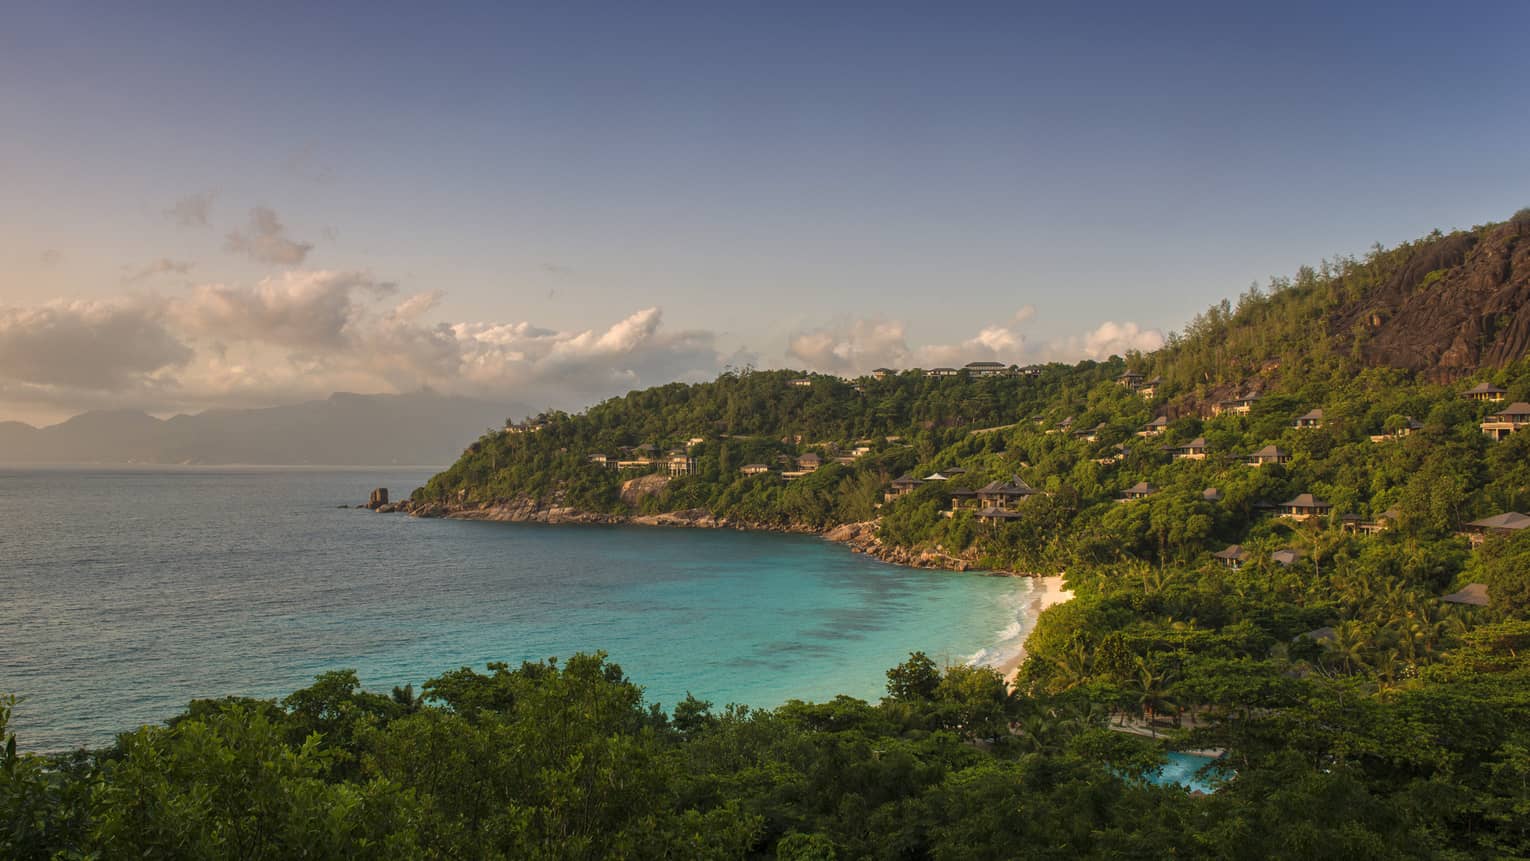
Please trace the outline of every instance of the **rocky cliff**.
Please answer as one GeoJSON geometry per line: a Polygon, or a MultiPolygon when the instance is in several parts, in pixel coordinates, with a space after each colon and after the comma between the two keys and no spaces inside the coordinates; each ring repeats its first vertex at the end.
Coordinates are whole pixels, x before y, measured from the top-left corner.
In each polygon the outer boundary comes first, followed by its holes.
{"type": "Polygon", "coordinates": [[[1471,232],[1457,233],[1418,243],[1409,260],[1376,288],[1354,302],[1339,306],[1329,314],[1328,325],[1331,334],[1362,333],[1361,354],[1368,364],[1401,367],[1441,379],[1457,378],[1481,366],[1500,366],[1530,353],[1530,214],[1523,213],[1509,222],[1471,232]]]}

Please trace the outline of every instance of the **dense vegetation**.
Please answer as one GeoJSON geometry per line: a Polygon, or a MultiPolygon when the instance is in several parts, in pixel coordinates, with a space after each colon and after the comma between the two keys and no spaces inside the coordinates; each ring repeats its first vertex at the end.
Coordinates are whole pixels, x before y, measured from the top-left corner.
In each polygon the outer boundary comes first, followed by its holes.
{"type": "Polygon", "coordinates": [[[1310,271],[1207,313],[1157,354],[1045,368],[1038,377],[928,377],[916,371],[857,381],[743,370],[703,385],[670,385],[610,400],[580,415],[551,414],[538,432],[487,435],[414,496],[416,503],[471,507],[519,498],[614,514],[699,509],[756,525],[819,527],[875,519],[882,542],[1033,573],[1065,573],[1076,599],[1042,614],[1015,689],[985,668],[938,668],[919,654],[888,673],[888,697],[874,705],[846,698],[761,711],[688,700],[664,712],[600,655],[479,673],[465,668],[388,697],[361,691],[353,674],[333,673],[282,701],[197,702],[169,724],[125,734],[110,750],[45,757],[7,752],[0,766],[0,856],[178,856],[982,858],[987,857],[1530,857],[1530,529],[1472,544],[1456,531],[1470,519],[1530,507],[1530,430],[1491,442],[1477,424],[1500,406],[1462,399],[1463,388],[1487,380],[1530,402],[1530,360],[1450,380],[1367,363],[1364,331],[1333,332],[1331,309],[1418,274],[1417,292],[1456,276],[1432,266],[1433,240],[1310,271]],[[627,474],[591,464],[590,455],[641,445],[688,450],[697,467],[639,500],[620,496],[627,474]],[[1203,798],[1147,780],[1166,740],[1175,749],[1218,748],[1221,790],[1203,798]],[[981,522],[967,509],[944,517],[952,492],[1017,475],[1037,489],[1007,522],[981,522]],[[777,459],[860,447],[866,453],[784,483],[777,459]],[[1333,503],[1332,514],[1300,522],[1274,516],[1271,507],[1302,492],[1333,503]],[[884,503],[893,476],[963,470],[884,503]],[[1211,405],[1241,391],[1261,394],[1248,414],[1209,417],[1211,405]],[[1151,399],[1115,381],[1128,367],[1164,379],[1151,399]],[[1487,606],[1444,603],[1439,597],[1472,582],[1487,585],[1487,606]],[[1290,461],[1252,468],[1241,457],[1273,443],[1290,461]],[[1204,437],[1206,459],[1173,459],[1165,449],[1204,437]],[[1235,571],[1211,555],[1234,542],[1248,551],[1235,571]],[[1348,530],[1343,514],[1379,522],[1374,535],[1348,530]],[[1319,407],[1322,427],[1293,428],[1293,419],[1319,407]],[[1169,419],[1161,437],[1136,435],[1156,415],[1169,419]],[[1157,489],[1141,500],[1117,501],[1140,481],[1157,489]],[[776,475],[743,476],[745,463],[771,464],[776,475]]]}

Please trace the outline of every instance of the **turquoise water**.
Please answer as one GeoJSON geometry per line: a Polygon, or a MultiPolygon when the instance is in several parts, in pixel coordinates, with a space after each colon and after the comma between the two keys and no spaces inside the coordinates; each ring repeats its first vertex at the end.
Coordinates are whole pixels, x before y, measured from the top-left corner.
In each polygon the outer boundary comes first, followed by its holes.
{"type": "Polygon", "coordinates": [[[1150,776],[1151,782],[1162,786],[1177,785],[1193,791],[1208,793],[1214,792],[1220,784],[1219,780],[1200,774],[1201,770],[1214,761],[1213,757],[1182,752],[1170,752],[1166,754],[1167,762],[1157,772],[1150,776]]]}
{"type": "Polygon", "coordinates": [[[655,700],[669,707],[688,691],[710,701],[772,707],[790,698],[825,699],[841,692],[872,700],[881,694],[885,670],[918,648],[945,662],[999,663],[1017,650],[1029,628],[1030,581],[887,566],[813,537],[729,531],[525,525],[417,519],[335,507],[360,501],[377,485],[402,496],[429,477],[429,470],[211,469],[0,469],[0,691],[25,697],[14,718],[22,748],[41,751],[109,741],[114,732],[168,718],[193,697],[282,695],[327,669],[353,667],[369,689],[421,682],[448,669],[605,649],[655,700]]]}

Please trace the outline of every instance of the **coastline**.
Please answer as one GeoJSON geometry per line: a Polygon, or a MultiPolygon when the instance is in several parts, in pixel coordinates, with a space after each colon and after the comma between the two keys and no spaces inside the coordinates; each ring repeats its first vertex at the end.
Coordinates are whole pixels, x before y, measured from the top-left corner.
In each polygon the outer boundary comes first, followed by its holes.
{"type": "Polygon", "coordinates": [[[700,508],[649,515],[602,514],[559,505],[546,506],[524,499],[458,506],[407,501],[374,509],[384,513],[405,513],[415,517],[565,525],[619,525],[703,529],[725,529],[813,535],[890,564],[918,568],[980,573],[992,576],[1023,577],[1032,583],[1026,604],[1025,625],[1017,651],[991,664],[1012,687],[1027,656],[1024,643],[1044,610],[1073,599],[1061,574],[1049,575],[981,568],[976,557],[953,556],[938,549],[917,549],[884,545],[876,534],[877,520],[842,524],[825,529],[803,524],[757,523],[720,518],[700,508]]]}
{"type": "MultiPolygon", "coordinates": [[[[1032,630],[1041,613],[1048,608],[1067,602],[1075,596],[1066,588],[1063,575],[1050,575],[1032,578],[1034,593],[1029,605],[1032,630]]],[[[1019,650],[997,667],[1008,685],[1014,686],[1021,668],[1027,657],[1023,639],[1019,650]]]]}

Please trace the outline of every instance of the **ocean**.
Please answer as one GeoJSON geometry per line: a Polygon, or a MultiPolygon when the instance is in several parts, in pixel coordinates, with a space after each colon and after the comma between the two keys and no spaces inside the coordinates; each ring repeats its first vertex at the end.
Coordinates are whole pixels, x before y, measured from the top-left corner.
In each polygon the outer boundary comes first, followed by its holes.
{"type": "Polygon", "coordinates": [[[115,733],[174,716],[193,697],[281,697],[326,670],[354,668],[368,690],[422,682],[448,670],[603,650],[668,710],[688,692],[714,703],[774,707],[790,699],[823,700],[842,693],[873,700],[883,691],[886,670],[920,649],[941,662],[999,664],[1017,652],[1030,628],[1032,583],[1025,579],[899,568],[811,536],[714,530],[517,524],[417,519],[336,506],[364,501],[371,487],[388,487],[397,500],[430,477],[430,469],[186,468],[59,468],[0,468],[0,693],[21,697],[12,721],[22,750],[44,751],[109,743],[115,733]]]}

